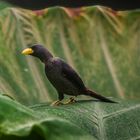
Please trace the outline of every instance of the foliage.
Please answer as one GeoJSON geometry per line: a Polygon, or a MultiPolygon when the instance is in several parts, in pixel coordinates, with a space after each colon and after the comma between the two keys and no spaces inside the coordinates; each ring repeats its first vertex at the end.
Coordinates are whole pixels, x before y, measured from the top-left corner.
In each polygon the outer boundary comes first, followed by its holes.
{"type": "Polygon", "coordinates": [[[23,48],[35,43],[40,43],[44,45],[56,56],[63,58],[79,72],[87,86],[107,96],[112,96],[122,98],[138,98],[140,90],[139,88],[140,80],[140,58],[139,54],[140,50],[139,48],[140,44],[139,39],[140,31],[139,24],[140,26],[139,10],[128,12],[117,12],[107,8],[95,7],[84,8],[73,11],[63,8],[57,7],[35,12],[14,8],[6,8],[0,12],[0,53],[0,88],[1,92],[10,94],[19,101],[25,104],[33,104],[41,102],[56,100],[56,91],[52,87],[45,77],[43,65],[36,59],[29,57],[22,56],[20,53],[23,48]]]}
{"type": "Polygon", "coordinates": [[[37,139],[46,140],[61,140],[65,139],[72,140],[76,139],[77,140],[85,140],[85,139],[89,140],[100,139],[113,140],[114,138],[118,140],[126,140],[135,139],[139,138],[140,134],[139,128],[140,126],[140,118],[138,117],[140,114],[140,106],[139,102],[125,101],[120,100],[118,104],[104,103],[99,102],[91,100],[92,101],[80,101],[74,104],[67,105],[55,107],[50,106],[46,104],[40,104],[30,107],[30,109],[6,97],[0,95],[0,111],[1,109],[0,116],[0,139],[5,140],[26,140],[30,139],[39,140],[37,139]]]}
{"type": "Polygon", "coordinates": [[[31,108],[40,113],[41,114],[45,117],[53,117],[58,116],[69,121],[83,129],[90,134],[96,137],[97,139],[102,140],[122,140],[139,139],[140,137],[140,117],[139,119],[140,111],[140,105],[139,101],[126,101],[120,100],[118,104],[114,104],[97,102],[92,100],[91,101],[87,101],[83,100],[71,105],[57,107],[53,108],[46,105],[37,105],[31,108]]]}
{"type": "Polygon", "coordinates": [[[140,25],[139,10],[122,12],[113,11],[108,8],[96,6],[72,10],[61,7],[56,7],[50,8],[40,11],[30,11],[17,8],[0,8],[0,93],[5,93],[12,97],[18,101],[14,101],[6,97],[0,96],[0,139],[4,140],[29,139],[51,139],[55,140],[64,139],[72,140],[74,139],[81,140],[108,139],[106,140],[118,139],[123,140],[138,139],[140,134],[139,129],[140,120],[138,116],[140,115],[140,107],[138,101],[128,101],[128,99],[136,99],[139,97],[140,87],[139,89],[140,81],[140,62],[139,49],[140,43],[139,39],[140,33],[140,25]],[[36,59],[29,56],[26,57],[21,55],[21,50],[35,43],[40,43],[44,45],[56,56],[58,56],[64,59],[77,70],[88,87],[106,96],[110,96],[127,99],[126,101],[120,100],[118,104],[113,104],[97,102],[92,100],[91,101],[84,97],[78,99],[84,99],[82,102],[81,100],[74,104],[57,107],[52,107],[42,102],[50,102],[57,98],[57,93],[46,78],[43,65],[36,59]],[[26,107],[20,103],[27,105],[32,105],[32,107],[26,107]]]}
{"type": "Polygon", "coordinates": [[[47,139],[54,140],[64,140],[66,139],[71,140],[75,139],[79,140],[83,140],[87,139],[90,140],[94,140],[94,137],[83,130],[79,128],[81,127],[75,125],[68,121],[63,119],[63,121],[60,117],[54,116],[56,117],[45,117],[43,118],[40,114],[40,113],[34,111],[18,103],[17,102],[7,98],[0,95],[0,123],[0,139],[5,140],[27,140],[31,139],[38,140],[49,140],[47,139]]]}

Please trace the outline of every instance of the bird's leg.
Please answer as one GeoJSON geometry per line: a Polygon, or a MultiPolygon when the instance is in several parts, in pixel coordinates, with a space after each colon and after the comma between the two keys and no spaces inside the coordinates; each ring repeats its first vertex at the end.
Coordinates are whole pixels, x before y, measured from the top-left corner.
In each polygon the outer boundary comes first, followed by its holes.
{"type": "Polygon", "coordinates": [[[58,96],[59,100],[54,101],[51,105],[52,106],[56,106],[63,105],[63,103],[61,102],[64,98],[64,95],[62,93],[58,93],[59,97],[58,96]]]}
{"type": "Polygon", "coordinates": [[[73,97],[69,98],[69,100],[64,104],[69,104],[77,102],[76,101],[74,97],[73,97]]]}

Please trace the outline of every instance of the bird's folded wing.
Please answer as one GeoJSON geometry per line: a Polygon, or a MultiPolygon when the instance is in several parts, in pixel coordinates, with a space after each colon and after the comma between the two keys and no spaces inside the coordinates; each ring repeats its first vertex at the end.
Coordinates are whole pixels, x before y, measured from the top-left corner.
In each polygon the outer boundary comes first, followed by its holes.
{"type": "Polygon", "coordinates": [[[75,72],[73,68],[67,64],[62,60],[62,64],[61,62],[62,66],[62,75],[70,81],[73,85],[82,90],[83,89],[85,89],[85,86],[82,80],[79,75],[75,72]]]}

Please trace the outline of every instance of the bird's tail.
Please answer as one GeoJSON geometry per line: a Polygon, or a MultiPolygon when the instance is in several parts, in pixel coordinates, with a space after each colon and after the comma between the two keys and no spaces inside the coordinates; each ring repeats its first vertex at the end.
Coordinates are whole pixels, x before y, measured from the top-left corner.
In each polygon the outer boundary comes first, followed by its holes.
{"type": "Polygon", "coordinates": [[[86,89],[86,94],[92,97],[99,99],[100,101],[114,103],[118,103],[116,102],[111,100],[103,96],[98,94],[95,92],[88,89],[86,89]]]}

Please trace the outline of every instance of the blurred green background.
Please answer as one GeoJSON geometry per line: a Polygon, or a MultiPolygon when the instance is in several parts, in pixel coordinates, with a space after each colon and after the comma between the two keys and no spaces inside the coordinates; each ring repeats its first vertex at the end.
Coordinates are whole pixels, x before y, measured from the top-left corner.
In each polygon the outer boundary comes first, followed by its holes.
{"type": "Polygon", "coordinates": [[[49,8],[44,10],[36,11],[32,11],[9,7],[5,5],[1,5],[0,8],[0,93],[4,93],[10,95],[20,102],[26,105],[31,105],[43,102],[49,102],[57,99],[57,94],[55,90],[51,85],[45,76],[44,67],[39,61],[39,60],[29,56],[25,56],[21,55],[21,51],[25,48],[33,44],[38,43],[42,44],[50,50],[54,55],[62,58],[77,70],[88,87],[102,94],[102,95],[126,99],[139,99],[140,95],[140,51],[140,10],[117,12],[105,7],[99,7],[99,6],[75,9],[70,9],[58,7],[49,8]]]}
{"type": "MultiPolygon", "coordinates": [[[[0,139],[5,140],[27,140],[32,139],[36,140],[40,139],[45,140],[75,140],[91,140],[95,139],[104,140],[102,139],[110,140],[117,139],[121,140],[140,139],[140,106],[139,102],[140,94],[140,54],[140,10],[122,11],[114,11],[109,8],[97,6],[86,7],[74,9],[59,7],[53,7],[38,11],[21,10],[0,1],[0,139]],[[55,90],[46,78],[43,64],[37,59],[30,56],[25,56],[20,53],[23,49],[35,43],[43,44],[46,47],[56,56],[62,58],[74,68],[81,76],[86,85],[90,88],[105,96],[114,97],[113,100],[117,101],[117,104],[113,104],[89,100],[88,101],[82,100],[75,103],[56,107],[52,106],[48,103],[57,99],[57,94],[55,90]],[[6,94],[16,99],[16,101],[2,95],[1,94],[6,94]]],[[[88,99],[84,96],[79,99],[88,99]]]]}

